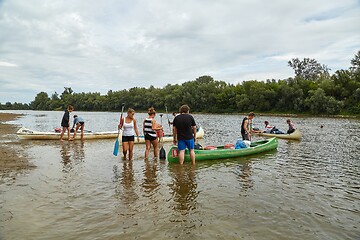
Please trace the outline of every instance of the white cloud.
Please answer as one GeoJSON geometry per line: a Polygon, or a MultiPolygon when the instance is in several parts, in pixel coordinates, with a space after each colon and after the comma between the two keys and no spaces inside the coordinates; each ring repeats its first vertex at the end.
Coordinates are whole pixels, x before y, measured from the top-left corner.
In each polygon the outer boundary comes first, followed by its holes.
{"type": "Polygon", "coordinates": [[[5,0],[0,3],[0,57],[0,82],[2,87],[0,91],[0,102],[12,101],[23,102],[30,102],[39,91],[62,93],[64,86],[71,87],[77,92],[88,91],[105,93],[109,90],[119,90],[136,86],[145,87],[152,85],[161,87],[170,84],[193,80],[204,74],[213,76],[215,79],[233,83],[253,79],[282,79],[294,75],[286,62],[295,57],[302,58],[307,57],[314,58],[334,70],[348,68],[353,57],[360,48],[360,3],[355,0],[323,0],[305,1],[256,0],[252,1],[236,0],[212,1],[167,1],[163,0],[145,1],[91,0],[87,1],[75,0],[70,3],[62,0],[47,1],[43,0],[24,1],[20,0],[5,0]],[[19,94],[19,84],[27,90],[19,94]]]}
{"type": "Polygon", "coordinates": [[[0,61],[0,67],[18,67],[18,65],[16,65],[16,64],[3,61],[0,61]]]}

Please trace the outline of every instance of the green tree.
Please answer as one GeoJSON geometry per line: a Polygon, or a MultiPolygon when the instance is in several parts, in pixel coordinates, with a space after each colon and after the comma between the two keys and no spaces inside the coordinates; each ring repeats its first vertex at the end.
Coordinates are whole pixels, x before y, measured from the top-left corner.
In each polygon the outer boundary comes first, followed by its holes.
{"type": "Polygon", "coordinates": [[[315,60],[316,59],[304,58],[302,61],[297,58],[295,58],[288,62],[288,65],[293,68],[295,72],[295,76],[298,77],[302,78],[306,80],[310,80],[314,81],[315,80],[319,77],[323,75],[329,76],[329,70],[330,70],[326,65],[322,65],[315,60]]]}
{"type": "Polygon", "coordinates": [[[360,51],[358,51],[357,54],[356,53],[354,57],[351,61],[352,68],[351,66],[350,69],[353,73],[359,73],[360,71],[360,51]]]}
{"type": "Polygon", "coordinates": [[[32,101],[30,105],[33,110],[50,110],[50,98],[49,98],[47,93],[45,92],[41,92],[37,94],[34,101],[32,101]]]}
{"type": "Polygon", "coordinates": [[[316,90],[311,90],[310,93],[310,97],[305,100],[306,104],[309,106],[311,113],[316,114],[323,113],[332,114],[336,114],[340,112],[343,106],[343,102],[339,101],[337,101],[334,97],[328,96],[325,95],[325,91],[323,89],[319,88],[316,90]]]}

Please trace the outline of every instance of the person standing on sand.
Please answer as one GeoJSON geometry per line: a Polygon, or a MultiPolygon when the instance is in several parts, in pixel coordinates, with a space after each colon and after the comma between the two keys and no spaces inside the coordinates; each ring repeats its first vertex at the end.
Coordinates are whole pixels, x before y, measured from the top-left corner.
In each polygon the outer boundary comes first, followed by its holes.
{"type": "Polygon", "coordinates": [[[66,130],[67,132],[69,142],[70,140],[70,112],[74,111],[73,110],[73,106],[72,105],[68,105],[68,108],[66,109],[62,119],[61,125],[62,129],[60,137],[60,141],[62,142],[63,140],[63,136],[66,130]]]}

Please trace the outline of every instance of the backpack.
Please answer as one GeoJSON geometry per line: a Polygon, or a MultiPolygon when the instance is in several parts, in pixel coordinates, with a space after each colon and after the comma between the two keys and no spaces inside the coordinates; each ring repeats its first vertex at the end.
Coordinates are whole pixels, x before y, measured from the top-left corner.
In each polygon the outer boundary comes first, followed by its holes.
{"type": "Polygon", "coordinates": [[[235,149],[246,148],[247,148],[247,147],[244,141],[239,139],[238,139],[235,145],[235,149]]]}

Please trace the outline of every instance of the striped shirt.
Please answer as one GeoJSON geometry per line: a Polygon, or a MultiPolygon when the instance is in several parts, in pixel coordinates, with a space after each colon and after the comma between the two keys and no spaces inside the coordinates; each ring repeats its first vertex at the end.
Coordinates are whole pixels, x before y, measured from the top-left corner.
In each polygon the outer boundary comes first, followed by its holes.
{"type": "Polygon", "coordinates": [[[144,121],[144,134],[147,134],[153,137],[156,137],[156,131],[152,129],[152,120],[154,119],[150,118],[146,118],[144,121]]]}

